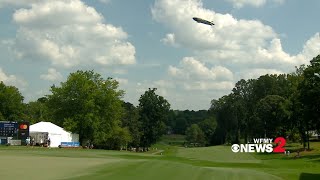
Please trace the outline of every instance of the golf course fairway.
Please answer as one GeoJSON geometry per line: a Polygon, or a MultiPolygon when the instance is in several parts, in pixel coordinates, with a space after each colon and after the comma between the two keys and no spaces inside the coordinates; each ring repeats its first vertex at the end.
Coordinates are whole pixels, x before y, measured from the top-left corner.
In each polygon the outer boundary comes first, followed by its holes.
{"type": "Polygon", "coordinates": [[[229,146],[222,146],[198,148],[188,148],[168,146],[162,146],[162,150],[157,149],[157,151],[145,153],[141,153],[122,151],[92,150],[82,149],[54,149],[22,147],[0,147],[1,170],[0,173],[1,180],[30,179],[34,180],[73,179],[87,179],[94,180],[98,179],[127,180],[142,180],[144,179],[163,180],[208,180],[215,179],[219,180],[228,179],[234,180],[239,179],[265,180],[290,179],[318,179],[320,171],[320,155],[311,154],[310,156],[303,157],[296,159],[279,154],[262,155],[241,153],[232,153],[229,146]]]}

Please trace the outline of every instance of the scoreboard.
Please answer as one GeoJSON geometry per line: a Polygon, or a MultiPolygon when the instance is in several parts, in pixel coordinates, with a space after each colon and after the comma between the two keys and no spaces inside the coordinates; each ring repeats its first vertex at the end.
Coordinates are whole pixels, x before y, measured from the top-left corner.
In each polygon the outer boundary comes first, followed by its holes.
{"type": "Polygon", "coordinates": [[[28,122],[20,122],[4,121],[0,121],[0,137],[12,137],[17,138],[23,140],[25,140],[29,135],[29,127],[30,123],[28,122]]]}
{"type": "Polygon", "coordinates": [[[30,123],[28,122],[19,122],[18,125],[18,138],[24,141],[28,138],[26,137],[29,137],[29,129],[30,123]]]}
{"type": "Polygon", "coordinates": [[[17,137],[18,135],[18,130],[19,126],[18,122],[2,121],[0,121],[0,137],[17,137]]]}

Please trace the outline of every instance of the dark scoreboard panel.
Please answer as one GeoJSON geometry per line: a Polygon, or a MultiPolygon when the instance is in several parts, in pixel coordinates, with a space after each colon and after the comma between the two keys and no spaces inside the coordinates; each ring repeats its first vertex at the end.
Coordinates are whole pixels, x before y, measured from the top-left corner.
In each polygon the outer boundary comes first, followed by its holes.
{"type": "Polygon", "coordinates": [[[30,123],[28,122],[20,122],[4,121],[0,121],[0,137],[12,137],[17,138],[23,140],[25,140],[29,135],[29,127],[30,123]]]}
{"type": "Polygon", "coordinates": [[[19,124],[17,122],[1,121],[0,122],[0,137],[17,137],[18,135],[18,129],[19,124]]]}
{"type": "Polygon", "coordinates": [[[26,140],[27,137],[29,137],[29,129],[30,123],[28,122],[19,122],[18,125],[18,138],[22,140],[26,140]]]}

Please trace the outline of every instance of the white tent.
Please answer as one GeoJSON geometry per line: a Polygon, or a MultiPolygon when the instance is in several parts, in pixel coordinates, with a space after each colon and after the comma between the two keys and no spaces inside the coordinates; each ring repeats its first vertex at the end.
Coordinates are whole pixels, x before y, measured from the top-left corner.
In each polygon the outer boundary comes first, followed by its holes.
{"type": "Polygon", "coordinates": [[[29,131],[31,136],[36,133],[48,133],[48,137],[49,137],[51,142],[50,145],[52,147],[57,147],[62,144],[60,143],[63,142],[79,142],[79,135],[77,134],[73,134],[64,130],[64,129],[50,122],[40,122],[29,126],[31,127],[29,129],[29,131]]]}

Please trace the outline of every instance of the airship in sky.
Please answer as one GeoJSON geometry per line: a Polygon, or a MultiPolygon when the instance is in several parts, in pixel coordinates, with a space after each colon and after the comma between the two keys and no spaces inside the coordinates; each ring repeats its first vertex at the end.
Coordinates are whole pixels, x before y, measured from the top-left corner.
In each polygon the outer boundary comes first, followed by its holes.
{"type": "Polygon", "coordinates": [[[197,21],[196,22],[208,25],[212,26],[215,24],[211,21],[205,20],[201,18],[195,17],[193,17],[193,20],[197,21]]]}

